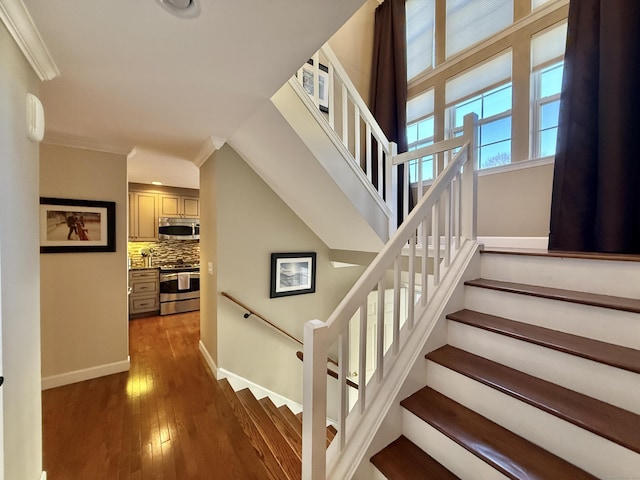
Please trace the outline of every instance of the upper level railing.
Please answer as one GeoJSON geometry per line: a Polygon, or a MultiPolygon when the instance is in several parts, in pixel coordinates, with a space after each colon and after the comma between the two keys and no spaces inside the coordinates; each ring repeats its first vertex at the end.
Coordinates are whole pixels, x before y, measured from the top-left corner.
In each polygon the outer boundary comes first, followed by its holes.
{"type": "Polygon", "coordinates": [[[477,173],[476,144],[477,116],[469,115],[464,119],[464,135],[394,158],[394,164],[403,163],[432,154],[452,158],[394,235],[326,321],[312,320],[305,324],[304,337],[303,400],[303,479],[350,478],[353,466],[357,465],[400,387],[406,373],[419,354],[446,302],[445,298],[460,274],[476,243],[476,207],[477,173]],[[338,413],[338,437],[325,452],[325,428],[327,404],[326,358],[330,351],[337,351],[339,384],[338,413]],[[347,384],[348,372],[358,370],[359,390],[350,392],[347,384]],[[377,305],[374,315],[369,315],[369,296],[376,291],[377,305]],[[390,307],[385,304],[385,294],[389,289],[394,293],[390,307]],[[401,307],[401,294],[404,290],[408,299],[405,311],[401,307]]]}
{"type": "Polygon", "coordinates": [[[378,124],[354,85],[327,43],[297,72],[290,82],[300,86],[299,92],[306,92],[318,111],[323,114],[328,134],[335,137],[337,145],[371,194],[383,204],[388,212],[390,233],[394,232],[397,224],[396,202],[391,200],[396,198],[395,176],[397,168],[391,160],[397,154],[397,144],[389,141],[378,124]]]}

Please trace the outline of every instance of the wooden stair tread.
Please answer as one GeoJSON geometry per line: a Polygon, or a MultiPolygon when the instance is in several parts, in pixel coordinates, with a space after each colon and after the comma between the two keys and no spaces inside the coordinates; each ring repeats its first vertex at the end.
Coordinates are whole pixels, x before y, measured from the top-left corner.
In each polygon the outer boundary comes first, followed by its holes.
{"type": "Polygon", "coordinates": [[[630,312],[636,313],[640,313],[640,300],[636,299],[597,294],[593,293],[539,286],[485,279],[480,278],[474,280],[466,281],[465,285],[507,292],[575,303],[630,312]]]}
{"type": "Polygon", "coordinates": [[[567,258],[612,261],[635,262],[640,262],[640,255],[590,252],[549,251],[545,249],[525,248],[495,247],[481,249],[481,254],[495,254],[525,256],[534,256],[560,258],[567,258]]]}
{"type": "Polygon", "coordinates": [[[291,410],[287,405],[283,405],[277,408],[283,416],[296,431],[302,437],[302,424],[300,420],[291,410]]]}
{"type": "Polygon", "coordinates": [[[640,350],[607,343],[596,340],[504,318],[467,309],[447,315],[448,319],[531,343],[633,372],[640,373],[640,350]]]}
{"type": "Polygon", "coordinates": [[[372,457],[371,461],[376,468],[386,477],[391,480],[412,480],[420,478],[427,478],[431,480],[456,480],[460,479],[448,470],[404,436],[400,437],[372,457]]]}
{"type": "Polygon", "coordinates": [[[227,379],[225,378],[218,381],[224,395],[231,407],[243,430],[261,459],[267,471],[273,480],[281,480],[283,475],[281,466],[266,443],[266,442],[247,413],[227,379]]]}
{"type": "Polygon", "coordinates": [[[608,439],[640,454],[640,416],[631,412],[524,373],[454,347],[447,345],[427,354],[426,358],[443,366],[466,376],[591,432],[608,439]]]}
{"type": "Polygon", "coordinates": [[[253,421],[257,429],[265,440],[282,469],[287,479],[300,479],[302,470],[301,461],[296,455],[287,442],[280,433],[275,425],[248,388],[246,388],[235,393],[246,410],[248,415],[253,421]]]}
{"type": "Polygon", "coordinates": [[[428,387],[425,387],[401,402],[402,406],[445,435],[513,480],[525,478],[532,480],[537,479],[594,479],[597,478],[480,415],[428,387]]]}
{"type": "Polygon", "coordinates": [[[265,411],[269,416],[276,427],[290,446],[298,458],[302,459],[302,437],[286,419],[274,404],[269,397],[264,397],[258,401],[265,411]]]}

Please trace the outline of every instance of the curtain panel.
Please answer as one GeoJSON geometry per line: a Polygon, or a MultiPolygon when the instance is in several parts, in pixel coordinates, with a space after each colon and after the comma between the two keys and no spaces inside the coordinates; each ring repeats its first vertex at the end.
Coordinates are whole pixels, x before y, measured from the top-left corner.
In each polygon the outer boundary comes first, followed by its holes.
{"type": "Polygon", "coordinates": [[[549,250],[640,254],[640,151],[637,138],[640,125],[640,89],[636,83],[640,77],[640,27],[640,3],[636,0],[572,0],[569,9],[567,43],[561,99],[557,148],[554,171],[549,242],[549,250]]]}

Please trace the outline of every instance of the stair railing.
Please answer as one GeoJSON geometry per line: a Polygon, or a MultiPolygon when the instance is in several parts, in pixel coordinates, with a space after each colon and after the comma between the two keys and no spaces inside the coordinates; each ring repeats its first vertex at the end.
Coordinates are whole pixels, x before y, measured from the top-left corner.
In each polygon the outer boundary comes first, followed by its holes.
{"type": "Polygon", "coordinates": [[[397,144],[389,141],[376,121],[365,102],[328,44],[324,44],[312,57],[308,63],[301,67],[290,82],[304,101],[310,101],[314,106],[319,118],[324,117],[328,135],[334,137],[344,157],[348,159],[353,170],[371,194],[385,209],[389,218],[390,235],[396,230],[397,221],[396,202],[391,200],[396,198],[397,192],[395,185],[397,166],[391,161],[397,152],[397,144]]]}
{"type": "Polygon", "coordinates": [[[402,155],[395,161],[404,163],[427,155],[444,153],[453,157],[390,240],[326,321],[309,320],[304,327],[303,404],[303,479],[350,478],[398,392],[409,368],[418,356],[445,304],[471,256],[476,244],[477,141],[477,115],[471,114],[464,118],[464,135],[402,155]],[[334,349],[338,355],[338,439],[325,451],[327,398],[326,357],[334,349]],[[377,289],[378,294],[374,325],[369,324],[368,295],[377,289]],[[359,390],[350,392],[347,383],[348,371],[358,370],[359,390]],[[408,288],[408,303],[406,317],[400,315],[400,290],[408,288]],[[392,283],[393,300],[390,310],[385,303],[385,284],[392,283]],[[358,400],[350,403],[349,396],[356,394],[358,400]],[[423,238],[423,243],[418,249],[417,238],[423,238]],[[352,355],[352,344],[357,355],[352,355]]]}

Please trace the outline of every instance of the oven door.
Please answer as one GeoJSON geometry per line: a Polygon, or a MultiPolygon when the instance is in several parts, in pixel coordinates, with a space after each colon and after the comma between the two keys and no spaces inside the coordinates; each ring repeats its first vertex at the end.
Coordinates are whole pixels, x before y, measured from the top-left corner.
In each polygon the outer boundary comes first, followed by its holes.
{"type": "Polygon", "coordinates": [[[200,275],[199,271],[189,272],[160,272],[160,314],[162,315],[199,310],[200,306],[200,299],[199,287],[200,275]]]}

